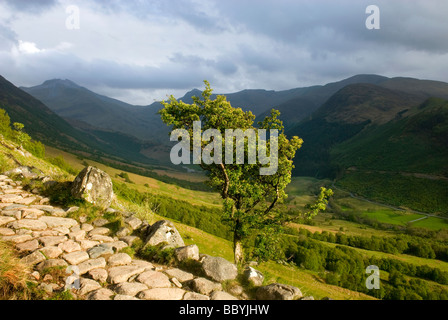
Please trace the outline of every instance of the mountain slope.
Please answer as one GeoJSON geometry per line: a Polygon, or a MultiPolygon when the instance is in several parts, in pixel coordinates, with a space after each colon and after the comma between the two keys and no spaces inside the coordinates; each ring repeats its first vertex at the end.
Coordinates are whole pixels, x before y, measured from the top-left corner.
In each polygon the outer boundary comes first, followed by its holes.
{"type": "Polygon", "coordinates": [[[106,131],[97,131],[96,135],[76,129],[68,122],[56,114],[40,101],[29,94],[18,88],[4,78],[0,76],[0,107],[6,110],[10,117],[12,122],[22,122],[25,126],[25,131],[31,135],[34,139],[39,140],[50,146],[83,154],[87,154],[96,158],[105,158],[113,160],[139,161],[144,163],[149,161],[139,152],[140,147],[134,143],[130,143],[131,138],[122,135],[120,136],[115,133],[109,133],[113,136],[106,140],[100,136],[108,133],[106,131]]]}

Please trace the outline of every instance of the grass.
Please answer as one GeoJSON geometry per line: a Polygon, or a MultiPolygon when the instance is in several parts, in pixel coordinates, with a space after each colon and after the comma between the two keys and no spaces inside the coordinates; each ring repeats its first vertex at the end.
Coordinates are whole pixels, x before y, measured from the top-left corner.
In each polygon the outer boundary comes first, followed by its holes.
{"type": "Polygon", "coordinates": [[[28,286],[28,276],[29,268],[22,263],[13,247],[4,242],[0,241],[0,300],[18,300],[29,299],[31,292],[28,286]]]}

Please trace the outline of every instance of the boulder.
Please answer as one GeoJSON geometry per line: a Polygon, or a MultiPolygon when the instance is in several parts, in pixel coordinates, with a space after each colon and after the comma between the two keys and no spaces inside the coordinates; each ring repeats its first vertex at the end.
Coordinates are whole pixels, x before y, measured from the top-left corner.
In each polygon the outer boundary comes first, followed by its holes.
{"type": "Polygon", "coordinates": [[[257,300],[296,300],[302,298],[302,293],[299,288],[292,286],[278,283],[274,283],[269,285],[257,288],[256,296],[257,300]]]}
{"type": "Polygon", "coordinates": [[[177,260],[181,262],[182,261],[189,259],[195,260],[199,260],[199,250],[197,246],[198,245],[193,244],[188,246],[176,248],[174,253],[177,260]]]}
{"type": "Polygon", "coordinates": [[[211,278],[215,281],[220,282],[228,280],[233,280],[237,277],[238,273],[237,266],[223,258],[219,257],[205,256],[202,260],[202,268],[207,277],[211,278]]]}
{"type": "Polygon", "coordinates": [[[167,220],[160,220],[151,226],[148,231],[148,235],[145,241],[145,246],[149,245],[153,246],[157,246],[158,244],[165,243],[170,247],[175,247],[173,248],[181,247],[185,246],[184,242],[181,236],[175,227],[173,223],[167,220]]]}
{"type": "Polygon", "coordinates": [[[244,279],[251,283],[255,286],[261,286],[263,283],[264,279],[264,275],[259,271],[249,266],[249,267],[246,268],[244,272],[244,279]]]}
{"type": "Polygon", "coordinates": [[[71,192],[74,197],[84,200],[97,206],[105,209],[109,207],[114,197],[112,181],[109,175],[103,171],[89,165],[80,172],[73,182],[71,192]]]}

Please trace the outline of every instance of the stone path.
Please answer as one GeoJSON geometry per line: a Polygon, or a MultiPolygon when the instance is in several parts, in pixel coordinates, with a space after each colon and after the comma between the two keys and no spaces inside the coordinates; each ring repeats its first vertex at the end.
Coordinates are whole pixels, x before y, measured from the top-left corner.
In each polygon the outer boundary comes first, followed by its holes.
{"type": "MultiPolygon", "coordinates": [[[[132,258],[128,254],[118,252],[131,245],[137,237],[128,235],[130,232],[121,232],[122,236],[111,235],[108,228],[103,227],[107,220],[99,219],[90,224],[82,222],[66,217],[67,213],[78,208],[64,209],[49,205],[49,199],[23,190],[20,181],[14,181],[5,175],[0,175],[0,240],[11,242],[22,256],[22,261],[32,269],[30,277],[39,284],[40,288],[50,293],[61,291],[69,288],[77,299],[100,300],[226,300],[238,299],[223,290],[220,283],[196,276],[186,271],[132,258]],[[62,267],[66,271],[62,281],[56,282],[49,274],[45,275],[44,270],[52,267],[62,267]]],[[[125,220],[128,230],[134,230],[142,224],[141,220],[131,216],[125,220]]]]}

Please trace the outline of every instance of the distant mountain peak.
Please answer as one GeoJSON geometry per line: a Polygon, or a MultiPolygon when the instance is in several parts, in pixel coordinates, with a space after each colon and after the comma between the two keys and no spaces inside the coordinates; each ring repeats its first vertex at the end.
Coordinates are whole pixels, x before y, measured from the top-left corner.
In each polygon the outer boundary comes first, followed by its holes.
{"type": "Polygon", "coordinates": [[[55,86],[74,87],[79,88],[81,87],[74,82],[68,79],[50,79],[52,80],[47,80],[41,85],[44,86],[51,87],[55,86]]]}

